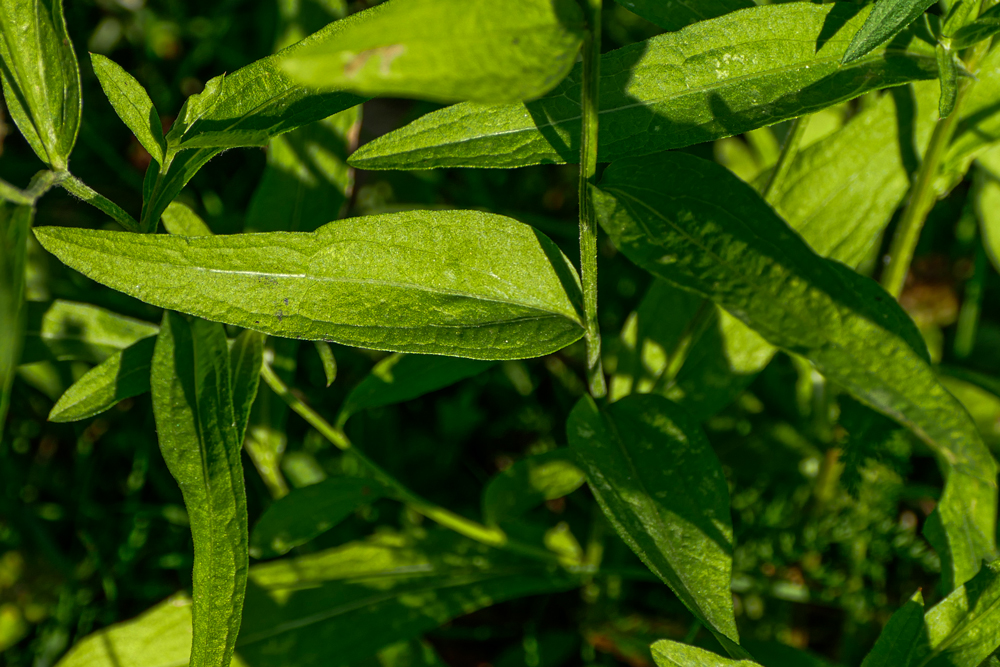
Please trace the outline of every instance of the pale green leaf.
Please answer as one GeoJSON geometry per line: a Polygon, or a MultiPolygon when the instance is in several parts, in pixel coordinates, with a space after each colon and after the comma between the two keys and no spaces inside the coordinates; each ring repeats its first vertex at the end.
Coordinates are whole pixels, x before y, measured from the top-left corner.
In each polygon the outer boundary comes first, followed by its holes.
{"type": "Polygon", "coordinates": [[[1,0],[0,5],[0,74],[6,105],[12,118],[37,156],[54,170],[65,170],[78,133],[82,107],[79,67],[66,27],[61,0],[1,0]]]}
{"type": "Polygon", "coordinates": [[[250,554],[257,559],[273,558],[284,554],[293,548],[309,541],[334,527],[361,506],[370,504],[387,495],[386,489],[375,480],[338,476],[293,491],[288,495],[278,500],[267,509],[252,530],[250,544],[250,554]]]}
{"type": "Polygon", "coordinates": [[[921,634],[924,629],[924,606],[922,594],[918,589],[911,599],[892,615],[873,647],[862,663],[862,667],[907,667],[916,653],[921,634]]]}
{"type": "Polygon", "coordinates": [[[562,448],[521,459],[492,478],[484,490],[482,500],[482,513],[488,524],[495,524],[517,517],[545,501],[560,498],[573,492],[585,482],[585,476],[576,463],[575,450],[562,448]]]}
{"type": "Polygon", "coordinates": [[[202,320],[186,321],[182,315],[166,311],[157,339],[152,362],[151,387],[154,413],[161,452],[169,470],[180,487],[188,513],[194,545],[193,592],[193,646],[190,667],[226,667],[231,659],[242,615],[248,568],[248,537],[246,500],[240,456],[241,445],[235,423],[228,348],[223,326],[202,320]]]}
{"type": "MultiPolygon", "coordinates": [[[[849,67],[841,66],[839,61],[866,14],[848,3],[818,4],[795,2],[751,8],[699,23],[603,55],[601,62],[599,160],[603,162],[687,146],[730,136],[807,114],[880,88],[936,77],[935,47],[909,34],[849,67]]],[[[542,163],[577,163],[579,156],[580,114],[580,67],[546,97],[528,104],[488,105],[465,103],[437,111],[365,145],[351,157],[350,163],[364,169],[424,169],[438,167],[513,167],[542,163]]]]}
{"type": "Polygon", "coordinates": [[[976,81],[965,98],[960,110],[961,117],[956,125],[954,136],[947,149],[942,170],[948,181],[947,186],[938,183],[937,190],[943,192],[948,190],[951,185],[960,181],[969,168],[972,161],[1000,142],[1000,106],[997,102],[1000,97],[1000,49],[994,48],[982,61],[976,75],[976,81]]]}
{"type": "Polygon", "coordinates": [[[1000,32],[1000,5],[995,5],[984,12],[973,22],[958,29],[952,37],[952,47],[959,50],[967,48],[992,37],[1000,32]]]}
{"type": "Polygon", "coordinates": [[[985,442],[996,451],[1000,446],[1000,397],[996,392],[1000,391],[1000,382],[992,378],[984,377],[972,372],[958,373],[958,378],[952,375],[955,369],[942,369],[941,382],[959,401],[965,408],[977,426],[985,442]],[[989,388],[983,388],[984,383],[989,388]],[[987,382],[981,382],[984,378],[987,382]]]}
{"type": "Polygon", "coordinates": [[[848,64],[866,55],[896,35],[917,19],[933,4],[935,0],[878,0],[863,26],[854,37],[847,51],[843,57],[843,63],[848,64]]]}
{"type": "Polygon", "coordinates": [[[739,638],[732,605],[731,582],[733,539],[727,485],[721,465],[699,427],[689,422],[683,410],[663,397],[652,395],[631,395],[613,404],[602,413],[588,396],[581,399],[571,413],[567,425],[568,438],[599,505],[620,536],[658,577],[665,581],[686,606],[729,649],[738,648],[739,638]]]}
{"type": "Polygon", "coordinates": [[[491,362],[468,359],[445,358],[425,355],[406,355],[398,354],[387,357],[376,364],[367,377],[351,390],[341,407],[338,423],[341,427],[351,416],[363,410],[408,401],[479,374],[492,366],[491,362]]]}
{"type": "Polygon", "coordinates": [[[25,334],[25,279],[26,245],[35,209],[29,206],[0,204],[0,323],[0,377],[0,436],[6,419],[15,372],[20,360],[25,334]]]}
{"type": "Polygon", "coordinates": [[[616,0],[616,2],[643,18],[668,31],[676,31],[688,25],[720,16],[737,10],[755,6],[751,0],[680,0],[673,2],[665,2],[661,0],[616,0]]]}
{"type": "Polygon", "coordinates": [[[444,102],[471,100],[482,102],[513,102],[536,98],[548,92],[566,76],[575,60],[584,36],[584,19],[578,3],[573,0],[390,0],[352,16],[345,27],[285,57],[280,65],[289,76],[305,85],[324,90],[348,90],[367,96],[413,97],[444,102]]]}
{"type": "Polygon", "coordinates": [[[90,53],[94,71],[105,94],[118,115],[154,160],[162,165],[166,147],[159,114],[148,94],[138,81],[116,63],[102,55],[90,53]]]}
{"type": "Polygon", "coordinates": [[[996,464],[967,414],[938,381],[928,362],[922,338],[910,319],[876,283],[814,253],[754,191],[721,166],[681,153],[668,153],[615,163],[607,170],[595,195],[601,224],[626,256],[647,270],[681,288],[717,302],[774,345],[808,358],[821,373],[868,405],[908,427],[937,452],[948,479],[939,507],[946,531],[952,564],[946,571],[958,585],[975,574],[982,558],[991,558],[995,552],[996,464]]]}
{"type": "Polygon", "coordinates": [[[707,650],[668,640],[660,640],[650,646],[657,667],[761,667],[758,663],[748,660],[735,660],[722,657],[707,650]]]}
{"type": "Polygon", "coordinates": [[[260,378],[260,372],[263,364],[265,336],[255,331],[248,330],[242,332],[234,341],[229,351],[230,357],[229,365],[230,369],[234,416],[234,423],[238,442],[243,442],[252,407],[256,399],[260,378]]]}
{"type": "Polygon", "coordinates": [[[336,358],[330,345],[324,341],[315,341],[314,345],[323,367],[327,387],[331,386],[336,379],[338,370],[337,365],[336,358]]]}
{"type": "Polygon", "coordinates": [[[173,201],[167,207],[161,216],[164,227],[168,233],[180,236],[211,236],[212,232],[204,220],[189,207],[181,202],[173,201]]]}
{"type": "Polygon", "coordinates": [[[160,329],[156,325],[120,315],[93,305],[70,301],[57,300],[49,302],[27,302],[27,322],[22,363],[31,363],[48,360],[58,361],[77,360],[99,363],[142,339],[156,335],[160,329]]]}
{"type": "Polygon", "coordinates": [[[276,233],[205,237],[146,235],[51,227],[34,230],[42,246],[90,278],[155,305],[279,336],[312,339],[385,350],[417,352],[491,360],[540,356],[560,349],[581,337],[583,331],[576,305],[581,297],[575,270],[552,242],[529,226],[501,216],[475,212],[417,211],[352,219],[330,224],[313,233],[276,233]]]}
{"type": "Polygon", "coordinates": [[[112,355],[86,373],[63,393],[50,412],[49,422],[69,422],[83,420],[101,413],[123,400],[149,391],[151,366],[155,337],[143,339],[112,355]]]}
{"type": "Polygon", "coordinates": [[[973,192],[975,208],[978,219],[984,246],[995,269],[1000,271],[1000,179],[1000,173],[996,177],[984,171],[976,177],[976,186],[973,192]]]}

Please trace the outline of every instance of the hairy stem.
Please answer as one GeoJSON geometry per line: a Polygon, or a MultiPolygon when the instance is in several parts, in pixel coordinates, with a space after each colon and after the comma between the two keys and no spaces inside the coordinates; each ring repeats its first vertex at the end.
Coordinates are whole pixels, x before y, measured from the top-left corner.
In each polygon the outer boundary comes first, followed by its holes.
{"type": "Polygon", "coordinates": [[[67,173],[67,177],[59,184],[66,190],[109,216],[131,232],[138,232],[139,224],[126,212],[116,204],[98,193],[74,176],[67,173]]]}
{"type": "Polygon", "coordinates": [[[808,124],[809,116],[800,116],[793,120],[783,143],[777,162],[767,183],[761,193],[763,198],[770,203],[773,203],[773,199],[780,190],[797,153],[808,124]]]}
{"type": "Polygon", "coordinates": [[[597,315],[597,222],[591,186],[596,185],[598,138],[602,0],[585,0],[589,30],[583,46],[583,71],[581,101],[582,112],[579,195],[580,225],[581,275],[583,291],[585,335],[589,391],[594,398],[604,398],[607,393],[601,355],[601,341],[597,315]]]}

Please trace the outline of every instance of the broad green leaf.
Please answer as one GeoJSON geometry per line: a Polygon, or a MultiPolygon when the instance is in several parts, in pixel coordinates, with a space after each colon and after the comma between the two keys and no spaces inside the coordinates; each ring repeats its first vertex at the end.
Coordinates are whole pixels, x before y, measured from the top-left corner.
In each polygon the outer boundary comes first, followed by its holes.
{"type": "Polygon", "coordinates": [[[967,48],[992,37],[1000,32],[1000,5],[995,5],[984,12],[973,22],[958,29],[952,37],[952,47],[959,50],[967,48]]]}
{"type": "Polygon", "coordinates": [[[982,383],[971,381],[977,374],[973,374],[973,378],[953,377],[945,370],[940,379],[942,383],[959,401],[965,408],[978,428],[985,442],[995,450],[1000,449],[1000,397],[995,392],[999,390],[1000,383],[993,379],[993,392],[981,386],[982,383]]]}
{"type": "Polygon", "coordinates": [[[69,422],[83,420],[101,413],[123,400],[149,391],[151,366],[155,337],[143,339],[112,355],[86,373],[63,393],[50,412],[48,419],[54,422],[69,422]]]}
{"type": "Polygon", "coordinates": [[[653,655],[654,661],[658,667],[761,667],[758,663],[748,660],[735,660],[722,657],[707,650],[668,640],[661,640],[656,642],[650,647],[653,655]]]}
{"type": "Polygon", "coordinates": [[[665,2],[661,0],[615,0],[620,4],[639,16],[668,31],[676,31],[688,25],[720,16],[741,9],[753,7],[754,3],[750,0],[680,0],[676,2],[665,2]]]}
{"type": "Polygon", "coordinates": [[[553,243],[529,226],[501,216],[475,212],[417,211],[352,219],[330,224],[313,233],[275,233],[190,238],[49,227],[34,230],[42,246],[90,278],[155,305],[279,336],[326,340],[368,348],[458,356],[489,360],[539,356],[561,349],[583,335],[578,313],[579,285],[574,269],[553,243]]]}
{"type": "Polygon", "coordinates": [[[1000,179],[982,170],[977,176],[975,188],[973,192],[976,213],[978,218],[984,246],[995,269],[1000,270],[1000,179]]]}
{"type": "Polygon", "coordinates": [[[6,104],[12,118],[38,157],[55,171],[65,170],[77,136],[82,110],[80,77],[78,65],[66,27],[61,0],[1,0],[0,5],[0,76],[6,104]]]}
{"type": "Polygon", "coordinates": [[[489,362],[470,359],[445,358],[425,355],[406,355],[398,354],[387,357],[376,364],[367,377],[351,390],[341,407],[338,423],[341,427],[351,416],[363,410],[408,401],[482,373],[493,365],[489,362]]]}
{"type": "Polygon", "coordinates": [[[854,37],[843,58],[843,63],[848,64],[868,54],[900,32],[922,15],[933,4],[935,0],[878,0],[864,24],[854,37]]]}
{"type": "Polygon", "coordinates": [[[283,555],[293,548],[309,541],[334,527],[361,506],[370,504],[387,495],[387,490],[374,480],[339,476],[296,490],[278,500],[265,511],[251,533],[250,554],[257,559],[272,558],[283,555]]]}
{"type": "MultiPolygon", "coordinates": [[[[252,567],[244,620],[233,665],[260,667],[317,667],[356,663],[386,646],[414,638],[458,616],[513,598],[569,590],[579,585],[579,580],[475,543],[445,531],[435,531],[420,541],[389,533],[361,542],[294,559],[284,559],[252,567]]],[[[191,637],[191,607],[178,600],[163,603],[136,620],[106,628],[81,640],[56,667],[181,667],[187,664],[191,637]],[[151,642],[148,654],[144,649],[144,640],[151,642]]]]}
{"type": "Polygon", "coordinates": [[[281,61],[281,68],[295,80],[313,88],[325,90],[348,90],[367,96],[413,97],[445,102],[471,100],[496,103],[522,101],[544,95],[563,79],[572,67],[583,40],[585,23],[579,4],[574,0],[390,0],[352,16],[347,26],[292,53],[281,61]]]}
{"type": "Polygon", "coordinates": [[[588,396],[581,399],[571,413],[567,425],[568,438],[600,507],[623,539],[641,559],[715,635],[729,651],[740,643],[732,605],[731,582],[733,540],[727,484],[720,464],[702,432],[688,420],[683,410],[663,397],[652,395],[632,395],[612,404],[602,413],[588,396]]]}
{"type": "Polygon", "coordinates": [[[257,332],[248,330],[241,333],[235,340],[229,351],[230,358],[229,363],[230,368],[235,428],[238,442],[243,442],[252,407],[256,399],[260,378],[260,372],[263,364],[265,336],[257,332]]]}
{"type": "Polygon", "coordinates": [[[911,599],[892,615],[872,649],[862,662],[862,667],[907,667],[916,652],[921,633],[924,629],[924,606],[922,594],[918,589],[911,599]]]}
{"type": "Polygon", "coordinates": [[[21,362],[26,364],[47,360],[63,361],[78,360],[99,363],[144,338],[156,335],[159,330],[158,326],[118,314],[90,304],[60,300],[48,302],[28,302],[25,344],[21,362]]]}
{"type": "Polygon", "coordinates": [[[189,206],[177,201],[172,201],[161,216],[164,227],[168,233],[180,236],[209,236],[213,234],[211,230],[201,217],[196,214],[189,206]]]}
{"type": "Polygon", "coordinates": [[[190,521],[194,545],[193,594],[193,648],[189,667],[225,667],[229,664],[240,625],[247,579],[248,559],[247,509],[240,455],[241,443],[236,429],[227,343],[223,326],[197,319],[189,323],[180,315],[166,311],[157,340],[152,361],[151,390],[160,449],[168,468],[180,487],[190,521]]]}
{"type": "Polygon", "coordinates": [[[320,358],[326,379],[326,386],[329,387],[334,383],[338,372],[336,358],[330,345],[324,341],[315,341],[315,348],[320,358]]]}
{"type": "Polygon", "coordinates": [[[945,570],[958,586],[976,573],[981,560],[995,554],[996,464],[966,412],[938,381],[928,362],[922,338],[911,320],[876,283],[814,253],[754,191],[722,167],[683,153],[664,154],[614,163],[605,173],[594,199],[602,225],[625,256],[670,283],[718,303],[774,345],[808,358],[820,372],[864,403],[906,426],[937,452],[948,481],[939,505],[953,562],[945,570]]]}
{"type": "MultiPolygon", "coordinates": [[[[605,162],[715,140],[807,114],[880,88],[936,77],[934,47],[908,33],[885,48],[845,68],[839,61],[867,12],[847,3],[819,4],[796,2],[750,8],[707,21],[605,54],[601,61],[601,122],[599,160],[605,162]]],[[[488,105],[465,103],[434,112],[363,147],[352,156],[349,163],[364,169],[425,169],[439,167],[513,167],[543,163],[577,163],[580,131],[580,67],[543,99],[526,104],[488,105]]]]}
{"type": "Polygon", "coordinates": [[[90,53],[94,71],[105,94],[118,115],[156,162],[162,165],[166,147],[159,114],[148,94],[138,81],[115,62],[101,55],[90,53]]]}
{"type": "Polygon", "coordinates": [[[20,360],[25,333],[25,272],[26,244],[34,213],[33,207],[20,205],[13,206],[0,203],[0,323],[0,377],[0,436],[3,431],[16,369],[20,360]]]}
{"type": "Polygon", "coordinates": [[[574,450],[562,448],[521,459],[492,478],[484,490],[482,500],[482,512],[487,523],[493,525],[519,516],[539,504],[568,495],[585,483],[585,476],[577,464],[574,450]]]}

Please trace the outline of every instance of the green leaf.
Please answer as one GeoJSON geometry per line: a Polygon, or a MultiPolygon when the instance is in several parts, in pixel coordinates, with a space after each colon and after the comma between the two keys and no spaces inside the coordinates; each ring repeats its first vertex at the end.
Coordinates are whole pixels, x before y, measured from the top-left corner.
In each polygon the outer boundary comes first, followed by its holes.
{"type": "Polygon", "coordinates": [[[49,422],[69,422],[83,420],[101,413],[125,399],[145,393],[150,390],[150,375],[155,337],[143,339],[112,355],[86,373],[63,393],[50,412],[49,422]]]}
{"type": "Polygon", "coordinates": [[[167,170],[161,173],[158,163],[152,162],[147,169],[143,190],[143,208],[139,229],[151,232],[155,230],[155,224],[195,174],[211,159],[222,152],[225,148],[202,148],[195,150],[188,150],[180,152],[170,160],[167,170]]]}
{"type": "Polygon", "coordinates": [[[521,459],[491,479],[484,490],[482,500],[482,512],[487,523],[493,525],[518,517],[543,502],[563,497],[573,492],[585,482],[585,475],[577,465],[574,450],[561,448],[521,459]]]}
{"type": "Polygon", "coordinates": [[[425,355],[397,355],[387,357],[376,364],[367,377],[352,389],[342,405],[337,422],[340,427],[353,415],[363,410],[408,401],[482,373],[494,364],[490,362],[468,359],[445,358],[425,355]]]}
{"type": "MultiPolygon", "coordinates": [[[[996,104],[1000,96],[1000,49],[993,49],[983,60],[976,74],[977,80],[965,98],[960,110],[962,114],[956,126],[954,136],[947,150],[942,171],[950,181],[949,186],[961,181],[972,161],[1000,142],[1000,107],[996,104]]],[[[949,188],[939,184],[935,188],[940,192],[945,192],[949,188]]]]}
{"type": "Polygon", "coordinates": [[[663,397],[652,395],[631,395],[615,403],[602,413],[588,396],[581,399],[571,413],[567,425],[568,438],[600,507],[623,539],[641,559],[715,635],[727,649],[738,648],[739,638],[732,605],[731,580],[733,542],[728,487],[720,463],[698,427],[688,422],[683,410],[663,397]]]}
{"type": "Polygon", "coordinates": [[[48,302],[28,302],[25,342],[21,363],[31,363],[48,360],[57,361],[77,360],[98,363],[143,339],[158,334],[159,326],[120,315],[94,305],[62,300],[48,302]]]}
{"type": "Polygon", "coordinates": [[[263,514],[251,533],[250,554],[257,559],[272,558],[285,554],[293,548],[309,541],[334,527],[361,506],[370,504],[387,495],[387,490],[374,480],[339,476],[293,491],[270,506],[263,514]]]}
{"type": "Polygon", "coordinates": [[[235,340],[229,351],[230,357],[229,362],[233,400],[234,422],[238,443],[243,442],[252,407],[256,398],[260,380],[260,373],[263,363],[265,337],[259,333],[248,330],[242,332],[235,340]]]}
{"type": "Polygon", "coordinates": [[[584,18],[576,0],[507,0],[501,4],[490,0],[391,0],[352,16],[341,29],[281,60],[282,70],[302,84],[323,90],[349,90],[367,96],[413,97],[444,102],[471,100],[482,102],[513,102],[536,98],[552,89],[571,69],[584,38],[584,18]]]}
{"type": "Polygon", "coordinates": [[[843,58],[843,64],[849,64],[865,56],[903,30],[917,19],[933,4],[935,0],[878,0],[862,28],[857,32],[843,58]]]}
{"type": "Polygon", "coordinates": [[[734,11],[755,6],[751,0],[681,0],[669,3],[658,0],[615,0],[620,4],[639,16],[668,31],[676,31],[688,25],[727,14],[734,11]]]}
{"type": "Polygon", "coordinates": [[[337,363],[332,349],[329,344],[324,341],[315,341],[315,348],[320,358],[326,379],[326,386],[329,387],[334,383],[337,375],[337,363]]]}
{"type": "Polygon", "coordinates": [[[867,405],[906,426],[937,452],[948,479],[940,507],[953,563],[945,569],[958,585],[975,574],[982,558],[991,558],[995,550],[996,464],[967,414],[941,384],[928,364],[925,346],[913,322],[876,283],[816,254],[773,211],[752,188],[718,165],[678,152],[614,163],[605,173],[595,197],[601,223],[619,249],[634,262],[676,286],[712,300],[756,330],[772,344],[809,359],[819,371],[867,405]]]}
{"type": "Polygon", "coordinates": [[[658,667],[761,667],[758,663],[748,660],[734,660],[725,658],[704,649],[668,640],[660,640],[651,645],[651,649],[654,661],[658,667]]]}
{"type": "Polygon", "coordinates": [[[104,92],[117,114],[155,161],[162,165],[166,147],[159,114],[148,94],[138,81],[115,62],[101,55],[90,53],[91,60],[95,73],[104,92]]]}
{"type": "Polygon", "coordinates": [[[243,609],[248,567],[247,509],[240,455],[241,444],[236,430],[227,343],[223,326],[197,319],[189,324],[181,315],[167,311],[164,316],[153,354],[151,381],[153,406],[161,453],[181,489],[191,525],[195,553],[193,576],[193,650],[190,667],[226,667],[231,659],[243,609]]]}
{"type": "MultiPolygon", "coordinates": [[[[848,43],[860,26],[866,12],[848,3],[818,4],[796,2],[751,8],[713,19],[605,54],[601,61],[599,161],[605,162],[715,140],[807,114],[880,88],[936,77],[937,69],[933,46],[909,34],[849,67],[839,65],[848,43]]],[[[546,97],[531,103],[502,105],[460,104],[427,115],[360,148],[348,162],[363,169],[425,169],[439,167],[514,167],[543,163],[576,163],[579,158],[580,113],[580,67],[546,97]]]]}
{"type": "Polygon", "coordinates": [[[995,269],[1000,271],[1000,180],[982,170],[976,179],[976,184],[973,194],[976,213],[978,218],[984,246],[995,269]]]}
{"type": "Polygon", "coordinates": [[[892,615],[872,649],[862,662],[862,667],[905,667],[911,664],[911,660],[917,649],[919,639],[924,628],[924,606],[922,593],[918,590],[907,603],[892,615]]]}
{"type": "Polygon", "coordinates": [[[940,44],[936,47],[936,52],[940,85],[939,115],[941,119],[948,117],[953,111],[955,106],[957,93],[959,64],[956,57],[951,50],[940,44]]]}
{"type": "Polygon", "coordinates": [[[376,349],[417,352],[491,360],[540,356],[560,349],[581,337],[583,331],[576,305],[581,298],[575,270],[552,242],[529,226],[501,216],[475,212],[417,211],[337,221],[313,233],[277,233],[189,238],[164,235],[147,235],[49,227],[34,230],[42,246],[90,278],[155,305],[279,336],[318,339],[376,349]]]}
{"type": "Polygon", "coordinates": [[[910,664],[922,667],[929,665],[936,667],[976,667],[990,656],[1000,645],[1000,563],[995,562],[984,566],[973,579],[950,594],[928,612],[925,617],[926,634],[917,642],[916,658],[910,664]]]}
{"type": "Polygon", "coordinates": [[[4,322],[0,329],[0,436],[6,419],[15,372],[20,359],[25,335],[25,280],[26,244],[34,213],[33,207],[20,205],[13,206],[0,203],[0,322],[4,322]]]}
{"type": "Polygon", "coordinates": [[[211,230],[201,217],[196,214],[189,206],[177,201],[173,201],[167,207],[162,216],[163,225],[168,233],[180,236],[209,236],[213,234],[211,230]]]}
{"type": "Polygon", "coordinates": [[[78,65],[66,27],[61,0],[1,0],[0,5],[0,80],[10,115],[38,157],[55,171],[65,170],[77,136],[82,110],[80,77],[78,65]]]}
{"type": "Polygon", "coordinates": [[[1000,398],[996,393],[1000,388],[996,380],[992,381],[993,386],[991,391],[981,386],[982,382],[968,381],[986,379],[988,383],[992,378],[981,378],[978,374],[970,373],[973,377],[967,378],[950,376],[949,369],[944,371],[940,381],[959,401],[966,409],[979,430],[985,442],[996,451],[1000,446],[1000,398]]]}
{"type": "Polygon", "coordinates": [[[956,31],[952,38],[952,48],[959,50],[965,49],[994,36],[1000,32],[1000,6],[995,5],[980,15],[978,19],[967,25],[963,26],[956,31]]]}

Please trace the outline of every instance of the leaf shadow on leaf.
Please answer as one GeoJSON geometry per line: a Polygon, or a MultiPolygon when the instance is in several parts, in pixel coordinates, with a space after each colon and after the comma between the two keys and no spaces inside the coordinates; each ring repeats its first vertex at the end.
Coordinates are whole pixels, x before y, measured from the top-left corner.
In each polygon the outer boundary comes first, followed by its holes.
{"type": "Polygon", "coordinates": [[[978,129],[979,124],[984,121],[988,120],[1000,113],[1000,101],[983,108],[961,119],[957,125],[954,137],[960,137],[968,133],[971,133],[979,137],[984,142],[991,143],[995,141],[996,137],[992,135],[985,133],[978,129]]]}
{"type": "Polygon", "coordinates": [[[559,281],[565,288],[566,292],[582,321],[584,309],[578,274],[573,266],[554,242],[538,230],[532,227],[532,230],[540,248],[547,258],[559,281]]]}
{"type": "Polygon", "coordinates": [[[816,49],[817,53],[825,46],[827,42],[839,32],[846,24],[853,17],[863,8],[859,5],[851,8],[854,11],[846,10],[843,12],[831,12],[827,15],[820,33],[817,38],[816,49]]]}
{"type": "Polygon", "coordinates": [[[913,86],[899,86],[890,91],[895,105],[899,140],[898,144],[901,162],[912,185],[921,162],[920,152],[917,146],[918,142],[916,135],[917,125],[916,113],[917,107],[913,86]]]}

